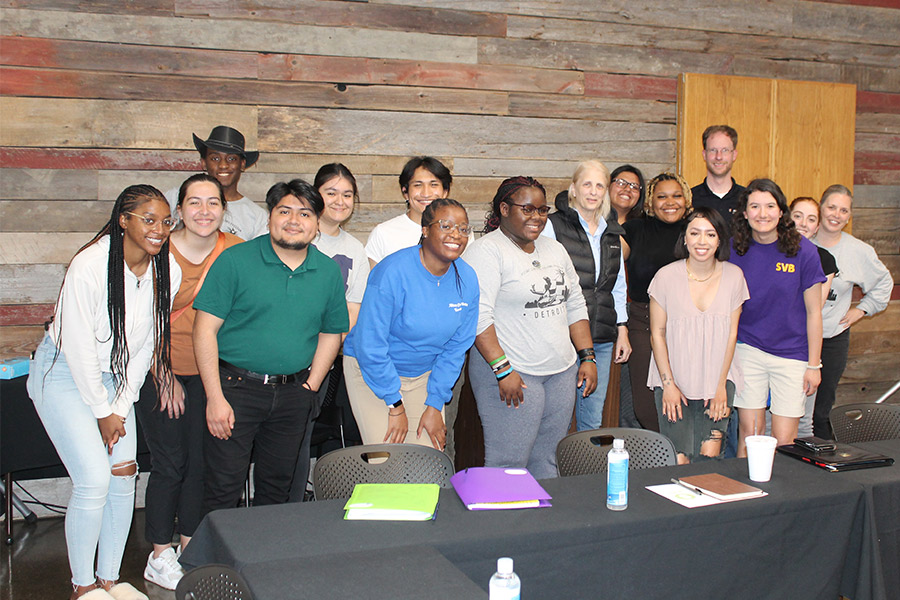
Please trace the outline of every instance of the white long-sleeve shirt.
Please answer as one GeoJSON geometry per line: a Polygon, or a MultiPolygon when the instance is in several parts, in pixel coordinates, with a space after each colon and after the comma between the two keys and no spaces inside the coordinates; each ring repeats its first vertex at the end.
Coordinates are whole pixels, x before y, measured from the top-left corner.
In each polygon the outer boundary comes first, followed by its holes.
{"type": "MultiPolygon", "coordinates": [[[[126,384],[113,402],[109,402],[108,393],[102,382],[102,374],[111,372],[111,355],[113,344],[108,311],[107,271],[110,242],[108,235],[74,257],[68,269],[55,311],[55,317],[49,332],[53,340],[61,349],[83,401],[88,404],[96,418],[104,418],[114,413],[125,418],[138,396],[150,367],[155,345],[154,332],[155,317],[154,310],[153,265],[139,278],[123,263],[125,278],[125,331],[129,355],[126,371],[126,384]]],[[[181,270],[171,253],[169,257],[171,298],[175,297],[181,281],[181,270]]]]}

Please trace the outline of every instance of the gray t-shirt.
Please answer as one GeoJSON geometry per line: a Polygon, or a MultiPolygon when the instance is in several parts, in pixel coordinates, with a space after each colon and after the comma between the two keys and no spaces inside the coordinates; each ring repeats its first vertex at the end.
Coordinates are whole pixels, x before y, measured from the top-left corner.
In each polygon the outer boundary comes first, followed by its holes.
{"type": "Polygon", "coordinates": [[[478,274],[480,293],[478,335],[494,324],[499,343],[515,370],[532,375],[550,375],[564,371],[576,361],[576,351],[571,341],[568,326],[580,320],[587,320],[588,314],[576,271],[565,248],[557,241],[541,236],[535,241],[535,251],[530,254],[523,251],[498,229],[469,244],[463,258],[478,274]]]}
{"type": "Polygon", "coordinates": [[[321,252],[336,261],[340,267],[345,285],[346,302],[361,303],[363,298],[370,269],[364,246],[353,236],[340,228],[338,236],[331,236],[320,232],[313,243],[321,252]]]}

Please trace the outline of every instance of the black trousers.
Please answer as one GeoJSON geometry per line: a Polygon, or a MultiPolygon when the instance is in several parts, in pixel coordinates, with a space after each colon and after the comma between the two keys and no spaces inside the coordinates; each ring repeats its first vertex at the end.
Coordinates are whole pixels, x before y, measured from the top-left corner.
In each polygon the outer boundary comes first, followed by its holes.
{"type": "Polygon", "coordinates": [[[822,365],[821,382],[816,395],[813,417],[813,435],[826,439],[833,439],[833,434],[829,419],[830,414],[835,401],[837,385],[846,367],[848,357],[850,337],[850,328],[831,338],[823,339],[821,358],[822,365]]]}
{"type": "Polygon", "coordinates": [[[659,432],[657,411],[653,394],[647,385],[651,355],[649,312],[649,303],[631,302],[629,306],[629,319],[628,324],[629,338],[632,348],[632,353],[628,362],[634,413],[642,428],[659,432]]]}
{"type": "Polygon", "coordinates": [[[254,505],[278,504],[287,502],[301,443],[305,434],[311,411],[315,404],[315,394],[296,382],[275,386],[243,377],[220,367],[220,375],[223,391],[234,412],[235,421],[231,436],[228,440],[220,440],[207,432],[204,437],[205,477],[204,512],[219,509],[236,507],[241,495],[252,455],[255,461],[254,480],[254,505]]]}
{"type": "Polygon", "coordinates": [[[148,542],[161,545],[170,543],[176,530],[179,535],[192,536],[203,515],[202,507],[204,490],[203,477],[203,441],[206,428],[206,395],[199,375],[176,376],[185,391],[185,412],[178,418],[170,418],[167,411],[160,411],[156,388],[152,376],[148,375],[140,393],[140,400],[134,407],[151,455],[151,468],[145,498],[145,537],[148,542]]]}

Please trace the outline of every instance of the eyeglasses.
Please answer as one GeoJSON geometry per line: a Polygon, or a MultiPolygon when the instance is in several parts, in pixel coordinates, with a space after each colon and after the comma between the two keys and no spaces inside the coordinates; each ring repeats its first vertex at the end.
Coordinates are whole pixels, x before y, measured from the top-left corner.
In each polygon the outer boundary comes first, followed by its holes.
{"type": "Polygon", "coordinates": [[[170,217],[162,220],[152,217],[150,217],[131,212],[126,212],[126,214],[137,217],[140,220],[148,227],[152,229],[160,222],[161,222],[164,228],[173,229],[176,224],[176,221],[170,217]]]}
{"type": "Polygon", "coordinates": [[[548,204],[540,207],[536,207],[530,204],[520,204],[512,202],[509,202],[510,205],[519,207],[522,211],[525,216],[532,216],[536,212],[543,217],[547,216],[550,212],[551,208],[548,204]]]}
{"type": "Polygon", "coordinates": [[[630,182],[623,179],[617,178],[612,180],[612,183],[619,185],[621,187],[627,187],[634,191],[638,191],[641,189],[641,185],[638,183],[630,182]]]}
{"type": "Polygon", "coordinates": [[[734,151],[734,149],[722,148],[711,148],[706,150],[706,153],[713,155],[717,155],[721,154],[723,156],[727,156],[731,155],[734,151]]]}
{"type": "Polygon", "coordinates": [[[454,228],[458,231],[460,235],[467,237],[472,231],[472,227],[468,224],[457,224],[447,220],[442,219],[434,222],[430,225],[437,225],[442,233],[450,233],[454,228]]]}

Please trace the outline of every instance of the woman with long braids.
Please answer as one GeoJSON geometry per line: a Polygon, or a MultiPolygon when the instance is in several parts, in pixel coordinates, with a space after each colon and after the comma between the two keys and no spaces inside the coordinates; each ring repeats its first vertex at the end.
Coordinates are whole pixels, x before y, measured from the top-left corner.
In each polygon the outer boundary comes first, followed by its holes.
{"type": "Polygon", "coordinates": [[[171,542],[177,526],[181,552],[186,547],[201,519],[204,487],[203,470],[203,438],[206,427],[206,397],[194,354],[192,332],[196,313],[192,305],[208,270],[222,251],[244,241],[235,235],[220,231],[227,205],[220,181],[205,173],[198,173],[186,179],[179,188],[177,211],[181,226],[172,233],[169,241],[170,251],[183,273],[181,285],[173,301],[171,320],[171,361],[175,377],[165,394],[156,382],[158,375],[155,371],[146,378],[136,410],[153,461],[145,495],[145,539],[154,546],[143,575],[146,579],[166,589],[174,590],[183,573],[171,542]]]}
{"type": "Polygon", "coordinates": [[[806,397],[815,393],[820,381],[822,328],[822,283],[826,281],[817,249],[798,232],[791,217],[785,196],[779,186],[770,179],[755,179],[740,193],[738,209],[732,220],[732,251],[729,260],[741,268],[751,296],[744,304],[739,325],[735,358],[741,365],[744,377],[744,388],[735,395],[734,407],[738,409],[739,424],[738,457],[746,456],[746,436],[765,433],[767,400],[771,394],[771,430],[779,445],[791,443],[797,435],[799,420],[804,414],[806,397]]]}
{"type": "Polygon", "coordinates": [[[466,247],[471,229],[466,211],[457,200],[437,198],[422,211],[420,244],[390,254],[378,263],[370,274],[356,324],[344,341],[344,375],[351,407],[364,443],[415,443],[443,450],[446,442],[446,428],[443,416],[444,405],[450,401],[453,387],[459,376],[467,351],[473,343],[478,312],[479,289],[475,273],[460,257],[466,247]]]}
{"type": "Polygon", "coordinates": [[[582,387],[584,396],[590,396],[597,386],[597,368],[586,304],[575,268],[564,246],[557,241],[541,235],[550,211],[543,186],[531,177],[513,177],[502,182],[494,198],[485,223],[485,235],[472,243],[465,257],[477,273],[481,294],[475,345],[482,357],[471,355],[469,373],[484,431],[486,466],[526,468],[537,478],[557,477],[555,451],[557,444],[565,435],[572,417],[575,400],[575,387],[582,387]]]}
{"type": "MultiPolygon", "coordinates": [[[[168,252],[168,237],[174,222],[163,194],[152,186],[138,185],[127,187],[116,200],[108,223],[72,259],[62,285],[53,320],[32,361],[27,387],[38,413],[74,484],[66,515],[66,536],[73,590],[70,598],[146,600],[146,596],[127,583],[119,583],[119,570],[132,517],[137,469],[133,404],[154,359],[160,373],[171,373],[169,351],[171,299],[181,280],[181,270],[168,252]]],[[[164,394],[172,385],[171,377],[161,377],[159,384],[164,394]]]]}

